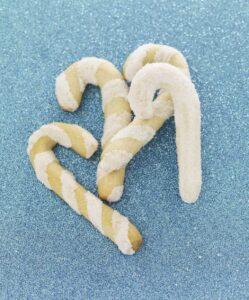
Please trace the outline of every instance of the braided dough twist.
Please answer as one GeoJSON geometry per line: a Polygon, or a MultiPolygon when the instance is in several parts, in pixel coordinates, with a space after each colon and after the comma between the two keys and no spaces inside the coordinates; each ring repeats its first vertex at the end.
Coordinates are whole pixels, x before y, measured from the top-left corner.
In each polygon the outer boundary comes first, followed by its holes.
{"type": "MultiPolygon", "coordinates": [[[[104,150],[101,157],[101,161],[98,167],[97,176],[98,192],[101,198],[108,200],[110,202],[118,201],[122,195],[124,186],[125,168],[129,162],[141,148],[151,140],[155,134],[157,130],[159,130],[166,120],[173,115],[173,104],[170,94],[161,89],[160,94],[153,103],[154,114],[152,118],[146,120],[138,117],[135,117],[133,121],[126,127],[119,131],[110,141],[108,145],[104,150]]],[[[124,74],[126,79],[131,81],[138,70],[148,63],[152,63],[155,61],[169,63],[178,67],[181,72],[190,78],[189,68],[186,60],[180,51],[174,48],[165,45],[147,44],[138,48],[129,55],[124,65],[124,74]]]]}
{"type": "Polygon", "coordinates": [[[101,142],[103,149],[111,137],[121,129],[128,125],[131,120],[131,112],[129,104],[127,100],[128,88],[126,83],[122,75],[113,64],[106,60],[93,57],[86,57],[74,63],[58,76],[56,80],[56,95],[60,106],[67,111],[75,111],[80,105],[83,93],[87,84],[92,84],[100,87],[103,101],[102,102],[102,108],[104,112],[105,119],[103,135],[101,142]]]}
{"type": "Polygon", "coordinates": [[[47,188],[52,190],[64,200],[75,212],[84,216],[89,221],[104,235],[111,239],[118,247],[123,254],[134,254],[139,248],[143,239],[135,226],[130,223],[128,219],[116,211],[109,207],[78,183],[73,175],[62,167],[57,160],[52,150],[57,143],[65,147],[70,148],[85,158],[89,158],[96,151],[98,144],[94,137],[86,130],[76,125],[61,123],[53,123],[43,126],[32,134],[29,139],[27,151],[37,177],[47,188]]]}

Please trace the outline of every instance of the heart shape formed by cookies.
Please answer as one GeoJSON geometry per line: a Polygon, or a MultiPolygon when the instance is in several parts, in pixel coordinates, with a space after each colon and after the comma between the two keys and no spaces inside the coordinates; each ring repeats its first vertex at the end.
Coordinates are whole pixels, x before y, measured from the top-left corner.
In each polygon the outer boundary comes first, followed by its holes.
{"type": "MultiPolygon", "coordinates": [[[[200,113],[200,105],[198,95],[191,80],[187,61],[179,51],[169,46],[152,44],[147,44],[138,48],[129,56],[124,65],[124,75],[127,80],[132,81],[130,91],[121,73],[108,61],[94,57],[84,58],[70,66],[56,78],[56,96],[61,107],[67,111],[74,111],[79,107],[86,84],[92,84],[100,87],[103,100],[102,106],[105,117],[104,131],[102,139],[102,146],[103,150],[97,172],[97,184],[100,197],[110,202],[118,201],[122,195],[124,186],[125,167],[135,154],[152,139],[156,132],[171,115],[175,114],[177,152],[178,160],[180,193],[183,200],[188,203],[195,202],[199,196],[201,185],[200,113]],[[131,122],[131,107],[136,117],[131,122]],[[159,88],[159,96],[153,101],[154,96],[159,88]]],[[[97,150],[97,142],[89,132],[76,125],[61,123],[53,123],[41,127],[29,139],[28,153],[38,179],[60,196],[79,214],[83,215],[103,234],[117,244],[121,252],[125,254],[133,254],[138,250],[143,239],[135,226],[129,223],[128,219],[109,207],[79,184],[71,173],[64,169],[57,161],[52,150],[56,143],[71,148],[85,158],[89,158],[97,150]]]]}

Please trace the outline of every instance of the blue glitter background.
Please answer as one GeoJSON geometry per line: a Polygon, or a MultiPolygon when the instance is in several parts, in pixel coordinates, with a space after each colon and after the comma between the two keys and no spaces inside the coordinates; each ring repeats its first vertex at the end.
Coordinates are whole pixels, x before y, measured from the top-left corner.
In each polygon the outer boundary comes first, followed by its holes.
{"type": "MultiPolygon", "coordinates": [[[[0,202],[0,299],[213,299],[249,299],[249,182],[248,177],[249,99],[249,2],[240,0],[148,1],[48,1],[14,1],[0,0],[0,67],[1,71],[0,108],[1,195],[0,202]],[[120,70],[127,55],[137,47],[147,42],[153,42],[171,45],[183,52],[189,63],[193,80],[199,93],[202,105],[203,187],[200,198],[194,206],[182,203],[178,193],[174,122],[172,118],[129,165],[126,178],[126,188],[122,201],[112,206],[131,219],[143,234],[144,242],[140,251],[132,257],[123,256],[112,243],[98,232],[83,218],[77,215],[53,193],[38,182],[26,154],[27,140],[31,133],[42,125],[54,121],[75,123],[89,129],[99,140],[102,134],[103,119],[98,88],[87,88],[83,103],[78,111],[72,114],[61,111],[56,101],[54,93],[55,77],[70,64],[84,56],[95,56],[111,60],[120,70]]],[[[62,163],[76,175],[77,179],[91,191],[96,193],[95,174],[100,151],[87,161],[70,151],[59,147],[56,152],[62,163]]]]}

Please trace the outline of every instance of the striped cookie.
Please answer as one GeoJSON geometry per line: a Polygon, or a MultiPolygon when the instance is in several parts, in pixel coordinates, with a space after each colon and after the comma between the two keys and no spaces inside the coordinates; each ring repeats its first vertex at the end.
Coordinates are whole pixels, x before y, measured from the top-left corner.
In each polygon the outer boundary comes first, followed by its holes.
{"type": "Polygon", "coordinates": [[[129,255],[134,254],[139,248],[142,242],[142,238],[139,232],[134,225],[130,223],[126,217],[104,204],[95,196],[78,183],[73,175],[62,167],[56,158],[52,150],[55,145],[59,144],[65,147],[72,149],[83,157],[88,158],[97,150],[98,144],[94,137],[86,130],[76,125],[61,123],[53,123],[43,126],[32,134],[28,142],[28,147],[27,151],[37,177],[47,188],[52,190],[58,195],[77,213],[82,215],[96,227],[102,234],[106,236],[114,242],[122,253],[129,255]]]}
{"type": "Polygon", "coordinates": [[[75,111],[80,105],[83,93],[87,84],[92,84],[100,87],[102,98],[102,108],[104,113],[105,119],[102,141],[101,141],[103,149],[112,136],[113,136],[121,129],[128,125],[131,120],[131,112],[129,104],[127,100],[128,88],[126,83],[121,73],[117,70],[113,64],[106,60],[93,57],[86,57],[74,63],[58,76],[56,80],[56,95],[60,106],[67,111],[75,111]]]}

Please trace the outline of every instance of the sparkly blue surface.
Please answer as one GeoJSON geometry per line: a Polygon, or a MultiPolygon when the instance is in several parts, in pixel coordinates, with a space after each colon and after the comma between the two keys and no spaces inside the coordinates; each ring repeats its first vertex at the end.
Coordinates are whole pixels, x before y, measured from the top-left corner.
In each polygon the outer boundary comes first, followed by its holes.
{"type": "MultiPolygon", "coordinates": [[[[0,226],[0,299],[193,299],[249,299],[249,195],[248,164],[249,88],[248,84],[249,58],[249,5],[247,0],[183,1],[80,1],[14,1],[0,0],[0,67],[1,71],[0,108],[0,165],[1,169],[0,226]],[[174,121],[170,120],[130,164],[127,171],[126,188],[122,201],[112,206],[130,218],[143,234],[144,242],[140,251],[132,257],[123,256],[111,242],[100,234],[86,221],[75,213],[54,194],[37,181],[26,154],[27,139],[34,130],[51,121],[62,121],[76,123],[88,129],[100,140],[102,133],[103,120],[98,89],[91,87],[86,90],[84,104],[73,114],[62,112],[57,104],[54,93],[55,77],[71,63],[83,56],[96,56],[108,59],[120,68],[128,54],[138,46],[150,42],[164,43],[178,48],[187,57],[202,104],[203,186],[201,197],[195,205],[183,204],[178,193],[174,121]]],[[[68,150],[57,148],[56,153],[66,167],[75,173],[77,179],[91,191],[96,192],[95,173],[99,157],[99,152],[88,162],[68,150]]]]}

